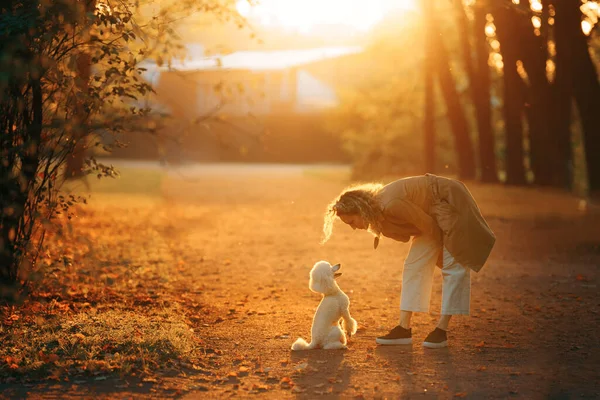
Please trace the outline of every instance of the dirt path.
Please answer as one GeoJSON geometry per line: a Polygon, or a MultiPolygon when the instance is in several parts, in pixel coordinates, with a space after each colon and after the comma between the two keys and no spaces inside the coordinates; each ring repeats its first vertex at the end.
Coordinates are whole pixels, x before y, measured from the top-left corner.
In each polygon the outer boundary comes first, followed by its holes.
{"type": "MultiPolygon", "coordinates": [[[[430,314],[417,314],[413,319],[413,346],[377,347],[373,339],[397,324],[403,260],[410,246],[384,239],[375,252],[369,234],[336,224],[332,240],[324,246],[318,245],[324,207],[345,185],[340,168],[326,169],[239,167],[222,168],[197,168],[173,173],[162,182],[160,198],[145,207],[161,214],[164,241],[177,243],[183,266],[172,273],[181,275],[195,299],[213,311],[192,327],[209,349],[199,372],[170,380],[179,390],[167,394],[189,398],[396,398],[596,398],[600,396],[600,353],[596,333],[600,323],[600,299],[598,295],[600,256],[600,221],[597,210],[582,211],[585,206],[573,197],[552,192],[469,185],[498,239],[489,263],[480,273],[472,275],[472,315],[451,321],[448,349],[426,350],[420,344],[437,320],[440,307],[441,277],[437,270],[430,314]],[[299,336],[309,339],[312,315],[321,298],[308,290],[308,271],[318,259],[342,264],[344,275],[337,281],[351,299],[351,311],[360,328],[345,351],[289,352],[290,344],[299,336]]],[[[128,391],[91,385],[76,388],[83,396],[98,392],[122,398],[128,391]]],[[[92,202],[92,207],[118,213],[119,195],[106,195],[101,204],[92,202]]],[[[159,390],[146,390],[144,396],[168,396],[159,390]]]]}

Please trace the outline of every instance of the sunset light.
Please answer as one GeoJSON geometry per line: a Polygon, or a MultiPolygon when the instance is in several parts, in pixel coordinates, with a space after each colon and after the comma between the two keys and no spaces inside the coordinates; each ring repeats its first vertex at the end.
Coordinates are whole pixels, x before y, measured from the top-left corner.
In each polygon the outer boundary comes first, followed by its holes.
{"type": "Polygon", "coordinates": [[[0,339],[0,400],[54,398],[313,399],[422,398],[600,398],[598,381],[600,309],[600,0],[43,0],[3,0],[0,16],[0,339]]]}
{"type": "Polygon", "coordinates": [[[251,3],[247,0],[239,0],[237,4],[238,12],[252,22],[270,26],[277,26],[292,30],[296,30],[302,33],[310,33],[314,27],[331,25],[344,26],[361,31],[367,31],[384,18],[389,12],[398,12],[417,9],[415,0],[374,0],[366,4],[362,1],[354,0],[331,0],[327,1],[313,0],[295,1],[263,0],[259,3],[251,3]]]}

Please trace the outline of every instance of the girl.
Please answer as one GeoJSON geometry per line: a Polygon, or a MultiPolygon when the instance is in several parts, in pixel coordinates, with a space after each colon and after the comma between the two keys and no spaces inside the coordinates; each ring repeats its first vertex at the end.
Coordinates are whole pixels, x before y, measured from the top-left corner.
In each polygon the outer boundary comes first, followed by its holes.
{"type": "Polygon", "coordinates": [[[442,314],[436,329],[429,334],[423,344],[427,348],[447,347],[447,330],[451,316],[459,314],[468,315],[470,310],[470,270],[479,271],[486,261],[495,242],[495,237],[482,215],[473,197],[464,184],[459,181],[430,174],[397,180],[387,185],[368,184],[346,188],[338,197],[329,204],[324,219],[324,243],[331,237],[334,219],[339,218],[354,229],[368,230],[375,235],[374,245],[376,249],[381,235],[402,242],[412,241],[409,253],[404,263],[402,283],[400,323],[387,334],[376,339],[376,343],[384,345],[412,344],[410,321],[413,312],[428,312],[435,265],[441,268],[443,277],[442,292],[442,314]]]}

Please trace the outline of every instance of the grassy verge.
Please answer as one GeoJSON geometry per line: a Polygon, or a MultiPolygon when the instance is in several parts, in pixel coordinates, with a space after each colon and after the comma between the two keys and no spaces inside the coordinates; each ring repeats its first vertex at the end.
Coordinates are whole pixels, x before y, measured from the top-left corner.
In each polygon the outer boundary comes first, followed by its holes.
{"type": "MultiPolygon", "coordinates": [[[[92,195],[111,194],[110,205],[100,199],[77,209],[76,218],[60,221],[47,233],[46,248],[33,273],[27,288],[30,294],[19,304],[0,304],[0,382],[21,382],[44,379],[63,381],[91,378],[101,381],[109,376],[136,376],[147,380],[157,373],[177,373],[201,368],[207,352],[203,342],[194,331],[194,326],[208,318],[212,310],[196,302],[193,293],[199,289],[194,287],[187,266],[184,244],[178,233],[173,231],[172,221],[156,202],[145,201],[160,193],[160,186],[164,177],[161,171],[147,171],[123,170],[120,178],[100,180],[90,185],[92,195]]],[[[77,182],[65,189],[76,191],[77,182]]]]}
{"type": "Polygon", "coordinates": [[[4,323],[0,333],[3,344],[0,356],[3,361],[0,365],[0,375],[5,382],[20,380],[34,380],[47,378],[57,380],[68,380],[74,377],[94,377],[100,381],[113,374],[146,377],[160,371],[176,371],[182,368],[194,367],[193,362],[199,358],[198,343],[185,320],[180,317],[182,310],[168,309],[158,311],[154,309],[146,310],[127,308],[103,311],[85,309],[79,312],[53,313],[52,307],[70,307],[62,302],[49,303],[46,307],[31,302],[27,306],[46,312],[46,316],[32,316],[27,309],[21,309],[5,317],[13,324],[4,323]],[[13,321],[17,318],[23,321],[13,321]]]}
{"type": "Polygon", "coordinates": [[[68,193],[77,193],[81,195],[90,194],[100,194],[104,193],[117,194],[138,194],[146,196],[154,196],[160,194],[163,181],[167,175],[162,169],[147,169],[126,167],[124,168],[117,168],[119,175],[113,178],[106,178],[97,179],[94,175],[90,175],[84,178],[68,182],[63,185],[63,190],[68,193]]]}

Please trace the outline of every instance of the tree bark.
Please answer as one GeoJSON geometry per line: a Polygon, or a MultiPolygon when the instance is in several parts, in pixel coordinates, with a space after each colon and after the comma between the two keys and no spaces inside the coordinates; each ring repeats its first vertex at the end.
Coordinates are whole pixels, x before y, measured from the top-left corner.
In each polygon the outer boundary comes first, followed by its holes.
{"type": "Polygon", "coordinates": [[[551,91],[551,86],[546,73],[546,62],[548,58],[547,44],[547,37],[535,35],[533,26],[527,14],[514,13],[515,23],[512,28],[519,34],[519,57],[522,61],[529,81],[526,97],[526,116],[528,121],[529,135],[529,155],[536,185],[563,187],[567,186],[567,169],[568,161],[559,150],[559,142],[551,127],[552,100],[551,91]]]}
{"type": "MultiPolygon", "coordinates": [[[[86,113],[79,101],[76,107],[75,118],[76,122],[72,137],[74,141],[74,146],[72,154],[66,161],[66,165],[64,175],[65,179],[79,178],[84,176],[84,165],[86,153],[86,141],[88,133],[84,125],[87,118],[86,113]]],[[[77,72],[78,76],[76,83],[79,90],[86,92],[88,88],[91,71],[91,58],[89,54],[85,53],[81,53],[78,57],[77,62],[77,72]]],[[[85,20],[81,23],[86,28],[88,23],[87,18],[87,13],[93,12],[96,6],[96,0],[87,0],[85,6],[86,13],[81,17],[85,20]]]]}
{"type": "Polygon", "coordinates": [[[570,69],[573,94],[580,118],[584,139],[589,191],[595,194],[600,192],[600,120],[597,115],[600,110],[600,84],[598,80],[598,74],[589,53],[588,37],[581,31],[581,12],[579,8],[579,3],[568,0],[555,0],[556,12],[556,29],[561,35],[559,43],[557,33],[557,51],[570,52],[570,69]]]}
{"type": "Polygon", "coordinates": [[[424,138],[424,160],[425,172],[435,173],[435,93],[434,89],[435,65],[433,43],[433,33],[431,19],[427,18],[427,11],[431,10],[432,4],[432,0],[422,0],[424,20],[425,36],[424,83],[424,118],[423,122],[424,138]]]}
{"type": "Polygon", "coordinates": [[[565,163],[557,170],[565,176],[558,176],[559,182],[563,181],[566,186],[570,186],[572,182],[572,174],[570,168],[572,157],[571,124],[572,118],[572,100],[573,95],[572,84],[572,71],[571,60],[573,56],[570,41],[568,25],[565,20],[561,4],[554,4],[557,12],[553,29],[553,34],[556,52],[555,61],[555,73],[550,95],[551,103],[551,108],[549,112],[550,128],[550,133],[551,137],[555,138],[554,143],[556,147],[556,158],[565,163]]]}
{"type": "Polygon", "coordinates": [[[492,125],[490,78],[490,68],[488,63],[489,51],[485,31],[487,9],[481,2],[476,2],[474,10],[474,17],[473,32],[475,56],[475,62],[474,75],[471,81],[472,93],[473,100],[476,112],[476,118],[479,136],[479,142],[478,146],[480,163],[480,178],[482,182],[493,183],[498,182],[498,178],[495,151],[495,143],[492,125]]]}
{"type": "Polygon", "coordinates": [[[524,162],[523,136],[522,115],[524,103],[523,94],[523,83],[517,71],[516,64],[518,60],[518,43],[520,39],[512,27],[515,22],[514,10],[508,7],[501,7],[495,11],[497,33],[500,43],[504,66],[503,71],[503,109],[505,128],[506,156],[506,184],[521,185],[526,184],[524,162]]]}
{"type": "MultiPolygon", "coordinates": [[[[39,78],[32,78],[29,82],[31,89],[30,108],[26,108],[21,111],[21,116],[26,129],[24,136],[24,145],[19,152],[22,176],[15,175],[14,170],[3,167],[2,178],[6,179],[0,191],[0,206],[2,206],[2,215],[0,249],[0,297],[5,298],[12,294],[10,291],[4,292],[18,281],[18,273],[23,254],[23,248],[17,245],[17,241],[24,233],[20,231],[30,193],[35,184],[36,174],[39,164],[39,146],[41,138],[43,111],[43,103],[41,83],[39,78]],[[4,213],[8,209],[12,209],[11,213],[4,213]]],[[[19,86],[11,92],[14,102],[22,94],[19,86]]]]}
{"type": "Polygon", "coordinates": [[[454,137],[454,142],[458,166],[459,178],[468,180],[476,178],[474,152],[469,132],[468,124],[465,115],[464,109],[461,103],[454,78],[451,71],[450,60],[439,29],[439,24],[433,22],[432,27],[433,48],[438,57],[436,62],[437,70],[437,76],[442,94],[445,101],[449,120],[454,137]]]}

